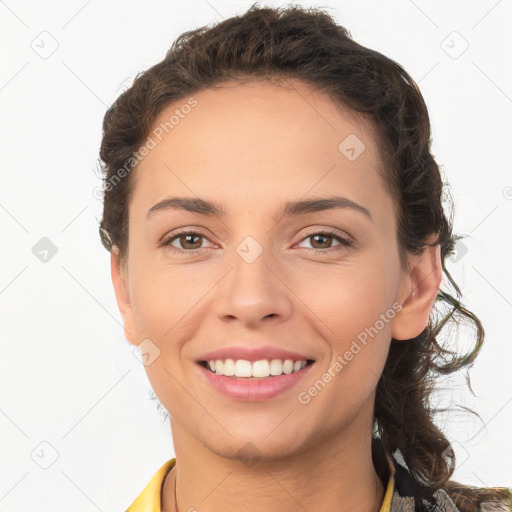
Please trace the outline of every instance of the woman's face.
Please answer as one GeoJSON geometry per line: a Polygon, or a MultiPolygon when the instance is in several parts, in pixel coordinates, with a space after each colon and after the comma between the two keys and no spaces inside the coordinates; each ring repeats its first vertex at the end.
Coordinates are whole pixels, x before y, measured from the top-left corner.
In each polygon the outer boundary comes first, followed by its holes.
{"type": "MultiPolygon", "coordinates": [[[[399,307],[411,292],[410,275],[400,268],[393,201],[382,181],[375,140],[365,125],[335,107],[331,100],[294,81],[295,91],[265,82],[253,82],[243,85],[231,83],[217,90],[206,90],[166,108],[155,124],[152,137],[155,143],[137,169],[129,209],[129,240],[127,265],[119,279],[118,259],[113,254],[113,274],[117,297],[124,319],[127,339],[145,352],[146,370],[154,390],[173,421],[211,451],[232,458],[249,442],[259,456],[270,458],[296,453],[339,435],[371,428],[375,388],[386,359],[390,339],[402,321],[399,307]],[[296,373],[253,380],[215,375],[199,363],[213,350],[226,349],[233,359],[262,360],[281,357],[267,348],[289,351],[314,362],[296,373]],[[179,197],[212,203],[223,215],[190,211],[166,200],[179,197]],[[312,201],[342,197],[337,207],[327,208],[312,201]],[[286,204],[305,201],[307,205],[284,209],[286,204]],[[176,236],[180,231],[193,231],[196,235],[176,236]],[[238,384],[226,391],[226,382],[238,384]],[[242,351],[263,348],[246,354],[242,351]]],[[[257,365],[265,372],[265,362],[257,365]]]]}

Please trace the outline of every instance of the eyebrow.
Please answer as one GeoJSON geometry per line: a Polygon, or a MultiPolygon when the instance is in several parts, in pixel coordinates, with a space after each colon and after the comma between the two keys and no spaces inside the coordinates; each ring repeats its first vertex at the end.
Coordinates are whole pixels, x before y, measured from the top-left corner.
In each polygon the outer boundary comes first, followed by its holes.
{"type": "MultiPolygon", "coordinates": [[[[283,204],[275,219],[278,223],[283,218],[289,216],[297,216],[309,213],[339,208],[350,208],[363,214],[373,222],[372,216],[369,210],[361,205],[347,198],[339,196],[326,197],[295,201],[288,201],[283,204]]],[[[226,214],[226,210],[220,205],[200,198],[182,197],[168,197],[151,207],[147,215],[148,219],[154,212],[165,210],[183,210],[202,215],[212,217],[223,218],[226,214]]]]}

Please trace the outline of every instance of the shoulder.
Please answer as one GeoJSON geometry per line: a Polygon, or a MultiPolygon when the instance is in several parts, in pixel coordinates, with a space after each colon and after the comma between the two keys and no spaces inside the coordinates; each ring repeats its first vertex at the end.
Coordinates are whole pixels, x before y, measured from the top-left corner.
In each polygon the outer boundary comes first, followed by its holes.
{"type": "Polygon", "coordinates": [[[440,488],[436,490],[418,483],[403,467],[396,466],[395,480],[396,482],[392,505],[391,512],[512,512],[512,490],[504,487],[488,488],[475,487],[461,484],[450,480],[440,488]]]}
{"type": "Polygon", "coordinates": [[[446,494],[456,506],[460,512],[512,512],[512,490],[505,487],[483,488],[464,485],[457,482],[449,481],[444,487],[443,494],[446,494]]]}

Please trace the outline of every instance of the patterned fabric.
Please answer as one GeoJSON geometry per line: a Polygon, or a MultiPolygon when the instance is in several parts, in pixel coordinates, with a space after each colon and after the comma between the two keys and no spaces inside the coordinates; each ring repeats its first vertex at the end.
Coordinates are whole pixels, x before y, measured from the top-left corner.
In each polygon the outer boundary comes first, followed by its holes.
{"type": "MultiPolygon", "coordinates": [[[[460,511],[453,502],[446,492],[442,490],[438,490],[434,495],[436,502],[435,506],[424,500],[423,502],[429,511],[442,512],[460,512],[460,511]]],[[[395,488],[390,512],[416,512],[414,496],[401,496],[395,488]]]]}
{"type": "Polygon", "coordinates": [[[395,485],[390,512],[500,512],[512,512],[512,494],[510,490],[505,488],[483,489],[462,485],[455,482],[449,482],[445,489],[439,489],[427,499],[419,499],[420,492],[426,493],[426,488],[420,486],[412,478],[405,466],[394,460],[393,472],[395,477],[395,485]],[[483,501],[483,495],[488,496],[488,490],[500,491],[500,494],[507,493],[509,497],[505,498],[506,502],[495,502],[483,501]]]}

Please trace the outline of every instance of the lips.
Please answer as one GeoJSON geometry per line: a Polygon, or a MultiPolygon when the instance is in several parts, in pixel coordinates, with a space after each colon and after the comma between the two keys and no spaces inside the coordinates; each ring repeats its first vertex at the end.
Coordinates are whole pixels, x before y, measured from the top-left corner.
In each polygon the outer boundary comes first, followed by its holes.
{"type": "Polygon", "coordinates": [[[264,378],[252,379],[244,378],[240,378],[218,375],[198,364],[197,366],[200,378],[206,383],[222,395],[232,400],[247,402],[258,402],[275,399],[281,395],[286,395],[286,393],[296,389],[300,382],[309,375],[314,365],[309,364],[297,372],[264,378]]]}
{"type": "Polygon", "coordinates": [[[208,352],[204,354],[197,359],[197,363],[203,363],[212,360],[234,359],[235,360],[241,359],[253,362],[265,359],[271,360],[276,359],[286,360],[289,359],[293,361],[309,360],[314,361],[314,358],[307,354],[292,351],[279,347],[267,345],[266,346],[252,347],[237,345],[225,347],[208,352]]]}

